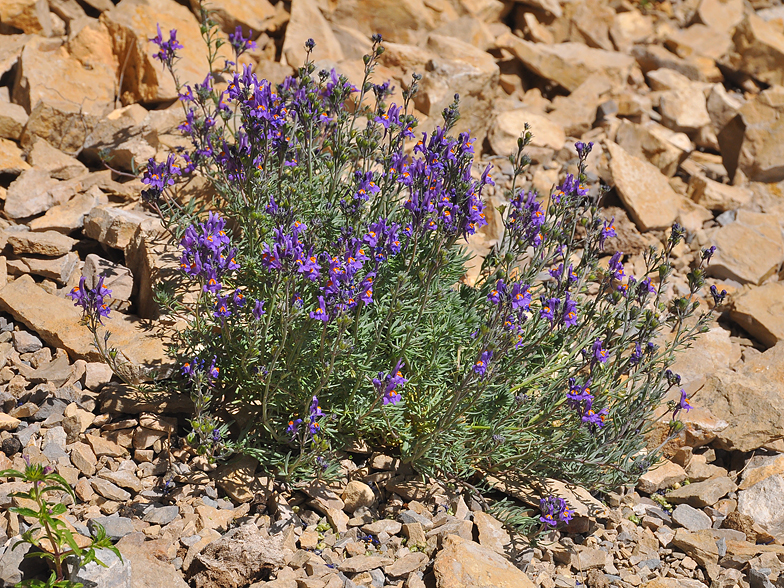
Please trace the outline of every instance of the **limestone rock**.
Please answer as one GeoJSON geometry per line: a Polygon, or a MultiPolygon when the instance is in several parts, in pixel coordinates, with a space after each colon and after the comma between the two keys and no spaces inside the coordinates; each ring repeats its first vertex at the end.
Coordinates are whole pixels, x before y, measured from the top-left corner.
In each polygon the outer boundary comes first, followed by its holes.
{"type": "Polygon", "coordinates": [[[68,284],[71,277],[77,269],[79,262],[78,256],[74,251],[60,257],[52,258],[25,257],[18,259],[7,260],[6,264],[8,272],[15,275],[26,274],[32,274],[52,279],[63,285],[68,284]]]}
{"type": "Polygon", "coordinates": [[[286,29],[286,34],[282,50],[286,63],[293,67],[299,67],[304,63],[306,54],[305,43],[310,37],[316,41],[313,57],[320,60],[340,61],[344,58],[341,46],[318,7],[318,3],[314,0],[293,0],[291,6],[291,17],[286,29]]]}
{"type": "Polygon", "coordinates": [[[580,137],[592,128],[597,117],[597,110],[600,104],[605,100],[604,96],[612,89],[612,83],[602,75],[595,75],[588,78],[567,97],[559,96],[554,97],[553,102],[554,110],[547,115],[549,120],[561,126],[566,134],[573,137],[580,137]]]}
{"type": "Polygon", "coordinates": [[[761,286],[749,288],[738,296],[733,298],[733,303],[730,315],[731,319],[757,340],[767,347],[771,347],[784,340],[784,283],[778,282],[768,282],[761,286]]]}
{"type": "Polygon", "coordinates": [[[781,384],[784,380],[784,344],[780,343],[745,365],[740,373],[722,370],[709,377],[704,387],[693,396],[692,405],[711,411],[714,416],[728,425],[715,433],[714,445],[719,448],[738,451],[752,451],[761,447],[779,447],[784,439],[784,397],[781,393],[781,384]]]}
{"type": "Polygon", "coordinates": [[[42,216],[34,219],[28,225],[32,231],[56,231],[67,235],[81,229],[84,224],[84,220],[94,208],[108,204],[108,198],[97,186],[93,186],[86,191],[78,194],[63,204],[59,204],[52,207],[42,216]]]}
{"type": "Polygon", "coordinates": [[[744,284],[759,284],[775,273],[784,259],[784,242],[778,220],[770,215],[746,210],[738,210],[735,221],[709,232],[709,240],[717,245],[717,252],[707,269],[707,275],[725,279],[731,279],[744,284]]]}
{"type": "Polygon", "coordinates": [[[99,155],[102,151],[111,153],[112,158],[111,165],[117,169],[126,170],[138,169],[146,166],[148,160],[155,157],[159,144],[157,134],[146,124],[149,119],[148,111],[141,104],[132,104],[115,110],[105,116],[94,128],[86,138],[83,152],[84,156],[96,162],[100,161],[99,155]]]}
{"type": "Polygon", "coordinates": [[[706,378],[714,374],[722,368],[728,368],[740,358],[740,354],[734,350],[729,331],[717,326],[699,335],[694,345],[676,355],[676,360],[670,369],[681,376],[681,385],[690,396],[704,385],[706,378]]]}
{"type": "Polygon", "coordinates": [[[728,477],[721,477],[681,486],[667,494],[667,500],[676,504],[680,504],[685,503],[695,507],[699,507],[712,506],[728,493],[737,489],[737,485],[728,477]]]}
{"type": "Polygon", "coordinates": [[[681,162],[685,159],[693,147],[687,135],[675,132],[653,121],[649,121],[643,124],[635,124],[627,120],[622,120],[615,137],[615,142],[619,145],[629,154],[638,159],[648,161],[660,170],[665,175],[671,177],[675,175],[681,162]]]}
{"type": "Polygon", "coordinates": [[[752,193],[749,189],[720,183],[701,175],[694,175],[689,179],[688,194],[694,201],[710,210],[724,212],[741,208],[749,204],[752,198],[752,193]]]}
{"type": "Polygon", "coordinates": [[[84,222],[84,231],[85,235],[96,240],[104,245],[118,249],[124,249],[129,244],[137,229],[144,221],[155,218],[150,215],[140,211],[127,210],[111,206],[103,206],[94,208],[84,222]]]}
{"type": "Polygon", "coordinates": [[[54,147],[72,155],[77,154],[84,144],[87,135],[98,121],[98,116],[83,111],[80,105],[63,99],[59,97],[51,98],[47,95],[42,95],[37,104],[32,106],[27,122],[20,137],[23,147],[31,145],[35,137],[43,138],[54,147]]]}
{"type": "Polygon", "coordinates": [[[122,538],[116,545],[125,560],[129,561],[132,571],[132,582],[133,588],[159,588],[163,586],[170,588],[187,588],[187,584],[183,579],[181,573],[177,571],[171,563],[161,561],[155,556],[155,551],[150,542],[146,542],[143,533],[132,533],[122,538]]]}
{"type": "Polygon", "coordinates": [[[72,250],[76,242],[75,240],[54,231],[48,231],[44,232],[19,232],[8,236],[8,244],[12,246],[14,253],[19,254],[32,254],[53,257],[65,255],[72,250]]]}
{"type": "Polygon", "coordinates": [[[40,34],[44,36],[50,36],[52,32],[52,26],[48,4],[45,0],[4,0],[0,5],[0,23],[7,25],[20,30],[25,33],[32,34],[40,34]]]}
{"type": "Polygon", "coordinates": [[[702,23],[715,30],[730,33],[742,21],[744,14],[744,4],[742,0],[701,0],[697,9],[695,16],[702,23]]]}
{"type": "MultiPolygon", "coordinates": [[[[79,358],[94,361],[100,358],[92,346],[92,337],[87,328],[80,324],[81,313],[70,300],[50,294],[35,284],[31,277],[22,276],[0,289],[0,308],[34,331],[51,346],[65,349],[73,359],[79,358]],[[49,310],[45,313],[41,312],[42,307],[49,310]]],[[[165,353],[164,340],[155,331],[143,326],[133,317],[117,313],[105,320],[108,329],[112,332],[111,341],[128,359],[133,364],[140,364],[157,369],[165,369],[170,361],[165,353]]]]}
{"type": "Polygon", "coordinates": [[[420,85],[420,90],[414,98],[414,103],[417,109],[429,117],[427,124],[419,126],[418,131],[427,131],[440,121],[441,112],[453,102],[455,92],[460,95],[461,118],[454,127],[453,134],[470,130],[473,137],[481,144],[492,122],[492,103],[496,95],[500,70],[494,59],[489,54],[458,39],[433,33],[429,35],[426,45],[427,60],[419,66],[425,73],[420,85]]]}
{"type": "Polygon", "coordinates": [[[733,39],[735,50],[729,57],[729,66],[770,85],[784,85],[784,72],[780,66],[784,59],[784,33],[772,23],[767,22],[755,14],[751,13],[746,16],[736,29],[733,39]]]}
{"type": "Polygon", "coordinates": [[[529,69],[535,73],[558,84],[570,91],[576,90],[590,75],[601,74],[615,85],[623,85],[634,67],[634,58],[626,54],[587,47],[580,43],[561,43],[553,45],[544,45],[525,41],[511,34],[504,34],[496,41],[499,47],[509,50],[529,69]]]}
{"type": "Polygon", "coordinates": [[[88,170],[80,161],[52,147],[49,143],[42,139],[38,138],[34,141],[33,146],[28,155],[28,162],[33,166],[47,172],[50,176],[59,180],[69,180],[85,174],[88,170]]]}
{"type": "Polygon", "coordinates": [[[344,503],[344,510],[350,514],[361,507],[369,507],[375,502],[376,498],[372,489],[366,484],[357,480],[352,480],[346,486],[341,497],[344,503]]]}
{"type": "Polygon", "coordinates": [[[517,139],[522,135],[527,122],[530,126],[530,130],[533,135],[531,146],[550,149],[554,151],[560,150],[564,145],[566,138],[563,128],[548,117],[530,111],[526,109],[517,109],[498,113],[488,134],[488,140],[495,154],[506,157],[517,151],[517,139]]]}
{"type": "Polygon", "coordinates": [[[27,43],[21,55],[13,93],[14,101],[22,105],[30,112],[42,101],[63,101],[72,104],[87,114],[100,116],[113,105],[115,94],[115,72],[101,67],[87,68],[78,60],[70,55],[60,40],[37,38],[27,43]]]}
{"type": "Polygon", "coordinates": [[[777,537],[784,537],[784,475],[777,474],[768,477],[749,488],[738,493],[738,512],[749,516],[766,531],[777,537]]]}
{"type": "Polygon", "coordinates": [[[685,59],[680,57],[658,44],[636,44],[631,52],[643,72],[665,68],[677,71],[691,80],[706,82],[719,82],[723,80],[723,76],[713,59],[698,56],[685,59]]]}
{"type": "MultiPolygon", "coordinates": [[[[157,36],[157,24],[167,40],[170,29],[177,29],[177,39],[184,47],[177,52],[180,58],[177,64],[178,77],[182,84],[201,83],[208,71],[208,64],[197,20],[190,10],[173,0],[122,0],[119,4],[101,14],[101,21],[106,25],[113,43],[114,54],[127,60],[120,92],[123,103],[128,104],[135,102],[157,102],[175,99],[177,94],[174,82],[169,74],[153,56],[159,49],[147,40],[157,36]]],[[[228,50],[225,45],[216,58],[221,63],[223,57],[229,58],[228,50]]]]}
{"type": "Polygon", "coordinates": [[[36,169],[28,169],[9,185],[4,207],[5,214],[13,219],[30,217],[46,211],[57,203],[53,190],[58,185],[58,181],[52,178],[44,171],[36,169]]]}
{"type": "Polygon", "coordinates": [[[610,169],[617,191],[629,214],[641,231],[668,228],[677,217],[680,198],[670,186],[665,176],[652,164],[633,157],[612,141],[604,141],[611,158],[610,169]]]}
{"type": "Polygon", "coordinates": [[[743,104],[742,96],[734,93],[730,94],[724,87],[723,84],[714,84],[707,98],[706,106],[714,128],[717,133],[721,131],[726,125],[737,113],[743,104]]]}
{"type": "Polygon", "coordinates": [[[22,157],[22,151],[18,148],[14,142],[6,139],[0,139],[0,174],[5,174],[17,176],[26,170],[30,170],[30,166],[22,157]]]}
{"type": "Polygon", "coordinates": [[[479,544],[497,553],[505,554],[511,541],[511,537],[504,527],[502,523],[490,515],[481,511],[473,512],[473,521],[477,528],[479,544]]]}
{"type": "Polygon", "coordinates": [[[697,531],[706,530],[712,528],[712,522],[709,516],[702,511],[694,508],[686,504],[679,504],[673,511],[672,516],[673,520],[680,525],[690,531],[697,531]]]}
{"type": "Polygon", "coordinates": [[[699,564],[703,566],[718,563],[718,559],[719,553],[715,538],[709,530],[695,532],[691,532],[684,529],[677,529],[673,541],[673,545],[682,550],[699,564]]]}
{"type": "Polygon", "coordinates": [[[665,47],[684,59],[688,59],[693,56],[698,56],[716,60],[721,58],[732,46],[732,40],[729,34],[699,23],[696,23],[686,28],[669,30],[666,34],[664,42],[665,47]]]}
{"type": "Polygon", "coordinates": [[[423,0],[409,0],[402,2],[391,0],[378,0],[370,3],[359,0],[338,0],[334,9],[328,16],[329,22],[342,24],[358,30],[367,37],[375,33],[381,34],[385,40],[395,43],[418,44],[428,32],[436,28],[439,24],[456,18],[457,15],[446,2],[437,6],[423,0]]]}
{"type": "Polygon", "coordinates": [[[748,101],[739,109],[738,114],[727,123],[718,135],[718,141],[725,168],[730,178],[734,178],[737,169],[742,171],[749,180],[763,182],[776,182],[784,179],[784,113],[784,87],[773,87],[764,91],[752,100],[748,101]]]}
{"type": "Polygon", "coordinates": [[[132,568],[130,562],[120,558],[109,549],[98,549],[95,554],[96,558],[105,565],[100,565],[95,562],[89,563],[81,568],[73,568],[70,577],[71,581],[80,583],[85,586],[99,586],[109,588],[135,588],[136,584],[132,583],[132,568]]]}
{"type": "Polygon", "coordinates": [[[254,488],[255,474],[259,462],[254,458],[249,456],[242,456],[224,465],[220,466],[215,472],[216,485],[224,491],[230,498],[236,502],[242,503],[251,501],[254,497],[256,488],[254,488]]]}
{"type": "Polygon", "coordinates": [[[673,484],[683,482],[686,478],[686,473],[681,466],[668,460],[664,460],[659,464],[657,464],[639,478],[637,486],[638,489],[649,494],[671,487],[673,484]]]}
{"type": "Polygon", "coordinates": [[[111,291],[111,300],[126,301],[130,300],[131,293],[133,288],[133,275],[129,269],[121,265],[113,263],[94,254],[89,254],[85,259],[83,274],[86,279],[86,284],[88,288],[94,288],[100,277],[104,277],[104,286],[111,291]]]}
{"type": "Polygon", "coordinates": [[[617,50],[625,52],[629,51],[635,43],[640,43],[652,36],[654,31],[653,26],[650,20],[641,14],[639,10],[634,9],[627,12],[617,13],[614,17],[613,24],[610,29],[610,35],[617,50]]]}
{"type": "Polygon", "coordinates": [[[478,544],[454,535],[448,535],[444,540],[443,549],[437,553],[433,566],[437,588],[483,588],[487,586],[498,588],[533,588],[534,584],[524,573],[513,565],[504,557],[478,544]]]}
{"type": "Polygon", "coordinates": [[[711,124],[711,120],[707,110],[706,99],[704,95],[694,87],[681,89],[671,90],[663,92],[660,97],[660,109],[662,116],[662,124],[676,132],[683,132],[693,137],[702,128],[711,124]]]}
{"type": "Polygon", "coordinates": [[[22,106],[11,103],[2,103],[0,110],[0,137],[10,139],[16,141],[20,139],[23,130],[29,118],[27,112],[22,106]]]}
{"type": "Polygon", "coordinates": [[[209,544],[195,559],[189,570],[190,582],[194,588],[210,588],[217,585],[227,588],[242,588],[259,579],[263,573],[276,570],[284,566],[290,554],[283,546],[281,535],[269,537],[251,522],[236,528],[217,540],[209,544]]]}

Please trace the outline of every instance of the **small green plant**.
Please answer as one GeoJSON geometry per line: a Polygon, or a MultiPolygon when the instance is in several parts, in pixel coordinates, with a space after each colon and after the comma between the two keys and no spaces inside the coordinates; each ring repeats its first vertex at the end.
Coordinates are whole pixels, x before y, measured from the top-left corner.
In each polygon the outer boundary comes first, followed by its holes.
{"type": "Polygon", "coordinates": [[[20,516],[37,520],[38,524],[32,526],[21,535],[21,539],[12,545],[12,549],[26,542],[36,549],[25,555],[26,558],[34,557],[46,559],[52,569],[48,580],[32,579],[25,580],[15,585],[33,588],[82,588],[84,584],[67,579],[67,566],[78,569],[91,562],[106,566],[96,556],[95,549],[108,548],[122,560],[119,550],[112,545],[102,526],[96,524],[96,532],[89,546],[81,549],[63,519],[57,518],[66,513],[66,504],[51,502],[45,498],[48,493],[63,492],[75,499],[74,491],[65,479],[52,471],[50,467],[28,463],[24,472],[11,469],[0,471],[0,478],[16,478],[31,484],[30,491],[11,493],[11,497],[18,498],[35,503],[35,508],[27,507],[12,507],[8,510],[20,516]]]}

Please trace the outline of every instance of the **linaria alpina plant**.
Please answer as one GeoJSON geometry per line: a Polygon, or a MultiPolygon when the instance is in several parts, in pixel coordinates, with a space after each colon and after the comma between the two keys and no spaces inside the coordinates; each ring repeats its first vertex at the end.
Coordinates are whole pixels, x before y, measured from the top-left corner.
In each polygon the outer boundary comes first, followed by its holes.
{"type": "MultiPolygon", "coordinates": [[[[335,475],[337,450],[358,442],[398,455],[420,472],[451,481],[481,480],[483,474],[513,471],[532,477],[553,477],[600,490],[635,480],[658,453],[644,450],[653,412],[676,381],[664,375],[677,349],[686,346],[707,323],[709,312],[692,321],[711,250],[689,275],[689,293],[665,304],[671,253],[685,233],[675,224],[663,250],[646,250],[643,275],[629,276],[621,251],[612,255],[606,267],[599,262],[616,233],[611,219],[605,219],[586,186],[585,161],[593,145],[576,143],[579,168],[545,198],[520,186],[532,134],[527,129],[510,159],[514,172],[507,204],[496,211],[486,210],[482,192],[494,183],[491,166],[475,171],[475,141],[466,133],[450,135],[459,116],[458,97],[443,113],[443,124],[429,133],[417,133],[411,105],[420,77],[414,75],[401,104],[388,104],[389,83],[374,84],[371,75],[385,48],[375,35],[362,82],[356,87],[336,71],[316,71],[310,55],[315,43],[307,42],[308,59],[293,77],[276,86],[229,62],[221,74],[209,73],[201,84],[179,87],[186,118],[181,128],[193,146],[147,166],[144,199],[161,217],[182,248],[181,267],[198,288],[198,301],[181,314],[190,325],[181,334],[181,387],[193,395],[196,407],[190,443],[213,457],[242,451],[257,457],[268,470],[285,479],[335,475]],[[490,214],[499,214],[504,226],[503,240],[485,258],[476,284],[465,284],[466,238],[481,230],[490,214]],[[191,173],[209,178],[218,192],[210,212],[198,210],[194,199],[184,205],[169,188],[191,173]]],[[[542,507],[544,525],[569,521],[570,507],[550,497],[542,507]]],[[[160,61],[176,78],[176,33],[167,42],[156,36],[160,61]]],[[[207,19],[202,27],[212,65],[216,52],[214,26],[207,19]]],[[[671,435],[678,432],[677,413],[690,408],[685,396],[672,408],[671,435]]],[[[238,29],[230,43],[238,57],[249,42],[238,29]]]]}

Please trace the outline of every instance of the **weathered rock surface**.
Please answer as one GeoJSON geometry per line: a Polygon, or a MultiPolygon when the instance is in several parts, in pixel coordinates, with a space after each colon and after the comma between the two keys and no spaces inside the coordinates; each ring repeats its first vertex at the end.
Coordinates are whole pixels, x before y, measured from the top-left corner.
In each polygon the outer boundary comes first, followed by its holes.
{"type": "Polygon", "coordinates": [[[784,285],[780,282],[768,282],[761,286],[748,288],[739,295],[733,298],[733,305],[730,314],[733,321],[740,326],[753,337],[765,346],[771,347],[784,340],[784,285]]]}
{"type": "Polygon", "coordinates": [[[487,586],[493,586],[497,588],[533,588],[534,584],[524,573],[511,564],[508,560],[487,548],[454,535],[448,535],[444,540],[444,547],[437,555],[433,566],[437,588],[483,588],[487,586]]]}

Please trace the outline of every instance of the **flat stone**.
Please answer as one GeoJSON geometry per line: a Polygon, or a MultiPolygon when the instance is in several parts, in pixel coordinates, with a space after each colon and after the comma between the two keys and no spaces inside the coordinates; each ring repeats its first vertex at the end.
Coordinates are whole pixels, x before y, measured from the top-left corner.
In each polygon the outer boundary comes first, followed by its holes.
{"type": "Polygon", "coordinates": [[[0,139],[0,173],[17,176],[26,170],[28,170],[32,167],[26,162],[22,156],[22,152],[13,141],[5,139],[0,139]]]}
{"type": "Polygon", "coordinates": [[[83,175],[88,172],[87,167],[78,160],[53,147],[46,140],[37,137],[28,155],[28,162],[30,165],[45,171],[52,177],[61,180],[69,180],[83,175]]]}
{"type": "Polygon", "coordinates": [[[683,486],[670,492],[666,496],[668,501],[677,504],[686,503],[692,506],[700,508],[707,506],[712,506],[727,494],[737,489],[737,485],[729,478],[716,478],[683,486]]]}
{"type": "Polygon", "coordinates": [[[566,135],[563,128],[549,118],[526,109],[516,109],[502,112],[497,115],[488,135],[488,140],[495,154],[506,156],[516,151],[518,139],[524,130],[526,122],[530,125],[530,129],[533,134],[532,147],[546,148],[555,151],[562,149],[566,139],[566,135]]]}
{"type": "Polygon", "coordinates": [[[15,431],[21,422],[21,420],[13,417],[3,412],[0,412],[0,431],[15,431]]]}
{"type": "Polygon", "coordinates": [[[77,442],[70,445],[71,454],[70,457],[71,461],[81,472],[87,476],[92,476],[96,473],[97,459],[95,454],[90,446],[84,443],[77,442]]]}
{"type": "Polygon", "coordinates": [[[394,563],[384,567],[384,573],[388,576],[396,578],[407,577],[411,572],[421,571],[429,561],[429,557],[425,554],[420,552],[415,552],[398,559],[394,563]]]}
{"type": "Polygon", "coordinates": [[[682,578],[658,578],[641,585],[641,588],[708,588],[705,584],[696,579],[682,578]]]}
{"type": "Polygon", "coordinates": [[[4,103],[0,115],[0,137],[18,141],[29,118],[27,112],[22,106],[11,103],[4,103]]]}
{"type": "Polygon", "coordinates": [[[215,475],[216,485],[221,489],[234,501],[240,503],[249,502],[255,497],[255,473],[258,467],[258,462],[254,457],[243,455],[221,466],[216,470],[215,475]]]}
{"type": "Polygon", "coordinates": [[[318,4],[315,0],[292,0],[291,17],[287,27],[282,50],[286,64],[296,68],[304,63],[306,54],[305,43],[309,38],[317,39],[314,58],[321,60],[342,61],[344,57],[341,46],[325,18],[319,9],[318,4]]]}
{"type": "Polygon", "coordinates": [[[139,211],[132,211],[110,206],[99,206],[92,210],[84,222],[84,231],[85,235],[109,247],[123,250],[129,244],[138,227],[146,220],[152,218],[151,216],[139,211]]]}
{"type": "Polygon", "coordinates": [[[386,566],[392,564],[394,560],[391,558],[380,556],[370,555],[358,555],[346,559],[339,564],[338,568],[341,572],[348,573],[359,573],[386,566]]]}
{"type": "Polygon", "coordinates": [[[99,477],[109,481],[122,488],[129,490],[134,493],[138,493],[142,491],[143,486],[141,480],[132,473],[128,471],[118,470],[119,471],[103,470],[97,474],[99,477]]]}
{"type": "Polygon", "coordinates": [[[32,334],[26,331],[14,331],[12,334],[15,348],[20,354],[29,353],[33,353],[43,348],[43,344],[39,338],[32,334]]]}
{"type": "Polygon", "coordinates": [[[775,273],[784,259],[784,243],[778,221],[775,217],[767,214],[745,210],[738,210],[735,221],[709,232],[708,239],[717,246],[717,251],[707,269],[707,275],[723,279],[730,279],[745,284],[759,284],[775,273]]]}
{"type": "Polygon", "coordinates": [[[686,478],[686,473],[680,465],[668,460],[665,460],[648,471],[641,476],[638,481],[637,488],[643,492],[651,494],[655,492],[672,486],[677,483],[683,482],[686,478]]]}
{"type": "Polygon", "coordinates": [[[38,169],[29,169],[22,172],[9,186],[5,201],[4,210],[7,216],[13,219],[26,218],[45,212],[56,204],[63,203],[56,200],[53,190],[60,183],[46,172],[38,169]]]}
{"type": "Polygon", "coordinates": [[[100,478],[92,478],[90,482],[94,490],[100,495],[108,500],[113,500],[119,502],[124,502],[131,499],[131,494],[108,481],[100,478]]]}
{"type": "Polygon", "coordinates": [[[63,256],[71,251],[75,245],[76,241],[56,231],[48,231],[44,232],[19,232],[8,235],[8,244],[12,246],[14,253],[19,254],[32,254],[53,257],[63,256]]]}
{"type": "Polygon", "coordinates": [[[86,435],[85,439],[92,449],[96,456],[122,457],[126,455],[127,451],[122,447],[115,443],[97,435],[86,435]]]}
{"type": "Polygon", "coordinates": [[[730,178],[734,179],[737,170],[741,171],[749,180],[763,182],[777,182],[784,179],[784,125],[784,88],[774,86],[762,92],[741,106],[737,113],[723,128],[718,135],[718,141],[724,165],[730,178]]]}
{"type": "Polygon", "coordinates": [[[694,508],[686,504],[680,504],[673,510],[672,519],[680,525],[690,531],[700,531],[712,528],[712,522],[709,516],[702,511],[694,508]]]}
{"type": "Polygon", "coordinates": [[[691,199],[712,211],[725,212],[729,210],[736,210],[749,204],[752,198],[752,192],[747,188],[723,184],[700,175],[694,175],[689,179],[688,194],[691,199]]]}
{"type": "Polygon", "coordinates": [[[635,63],[635,59],[628,54],[592,48],[580,43],[567,42],[547,45],[525,41],[509,33],[505,33],[496,40],[497,46],[508,50],[523,62],[524,66],[539,75],[560,85],[572,92],[593,74],[601,74],[617,86],[624,85],[635,63]]]}
{"type": "Polygon", "coordinates": [[[108,203],[108,197],[96,186],[92,186],[85,192],[77,194],[72,198],[63,204],[56,205],[46,211],[44,215],[30,221],[29,226],[32,231],[55,231],[65,234],[70,234],[82,228],[84,224],[84,220],[94,208],[108,203]]]}
{"type": "Polygon", "coordinates": [[[702,23],[715,30],[729,33],[742,21],[744,14],[744,3],[740,0],[701,0],[696,12],[696,18],[702,23]]]}
{"type": "Polygon", "coordinates": [[[0,8],[0,20],[3,24],[20,30],[25,33],[32,34],[40,34],[44,36],[50,36],[52,33],[52,25],[47,3],[40,0],[5,0],[0,8]]]}
{"type": "Polygon", "coordinates": [[[482,588],[490,585],[496,588],[533,588],[534,584],[527,576],[504,557],[476,543],[454,536],[448,536],[444,538],[443,549],[437,553],[433,566],[437,588],[482,588]]]}
{"type": "Polygon", "coordinates": [[[477,528],[478,532],[478,537],[480,545],[497,553],[505,554],[511,542],[511,538],[509,534],[505,529],[502,523],[487,513],[480,511],[473,512],[473,521],[477,528]]]}
{"type": "Polygon", "coordinates": [[[129,561],[132,569],[132,588],[158,588],[162,587],[173,588],[189,588],[181,574],[171,563],[162,561],[156,555],[155,548],[151,546],[151,542],[146,542],[143,533],[132,533],[122,538],[116,545],[125,560],[129,561]]]}
{"type": "MultiPolygon", "coordinates": [[[[34,331],[52,347],[65,349],[72,359],[99,360],[100,356],[92,346],[93,337],[86,327],[80,324],[81,313],[70,300],[50,294],[41,288],[28,276],[22,276],[0,290],[0,308],[34,331]],[[51,312],[41,313],[40,308],[47,308],[51,312]]],[[[129,370],[134,366],[144,365],[146,369],[154,368],[165,371],[170,364],[164,348],[165,342],[155,330],[142,325],[137,318],[113,312],[105,322],[112,334],[110,343],[121,351],[131,362],[123,367],[129,370]]],[[[144,379],[135,371],[130,371],[129,376],[144,379]]]]}
{"type": "Polygon", "coordinates": [[[749,516],[766,531],[776,537],[784,537],[784,475],[776,474],[767,477],[749,488],[738,493],[738,512],[749,516]]]}
{"type": "Polygon", "coordinates": [[[145,513],[143,520],[152,524],[164,526],[172,522],[179,516],[180,510],[177,505],[161,506],[155,505],[145,513]]]}
{"type": "Polygon", "coordinates": [[[200,521],[200,530],[205,529],[214,529],[225,533],[237,514],[231,510],[223,510],[204,504],[196,506],[196,513],[199,517],[200,521]]]}
{"type": "Polygon", "coordinates": [[[751,12],[740,23],[735,30],[733,41],[735,51],[730,54],[729,63],[731,67],[767,84],[772,85],[784,85],[784,73],[781,69],[781,64],[784,60],[784,36],[780,27],[776,27],[773,23],[768,22],[751,12]]]}
{"type": "Polygon", "coordinates": [[[115,516],[102,516],[88,520],[87,525],[91,532],[95,534],[98,525],[103,526],[107,536],[113,541],[117,541],[129,534],[134,532],[133,522],[130,518],[115,516]]]}
{"type": "Polygon", "coordinates": [[[53,258],[24,257],[19,259],[7,260],[6,265],[9,272],[15,274],[30,274],[52,279],[63,285],[68,284],[79,263],[79,258],[75,251],[61,257],[53,258]]]}
{"type": "Polygon", "coordinates": [[[668,180],[654,165],[631,156],[613,141],[604,141],[611,158],[610,169],[616,189],[629,215],[641,231],[669,228],[677,217],[680,198],[670,186],[668,180]]]}
{"type": "Polygon", "coordinates": [[[784,340],[784,284],[780,282],[768,282],[760,286],[747,288],[739,295],[733,297],[732,306],[730,313],[731,320],[740,326],[755,339],[767,347],[771,347],[784,340]]]}
{"type": "Polygon", "coordinates": [[[695,532],[691,532],[685,529],[680,528],[675,531],[675,536],[672,542],[674,546],[681,550],[693,559],[700,565],[705,566],[718,563],[719,553],[715,538],[709,530],[695,532]]]}

